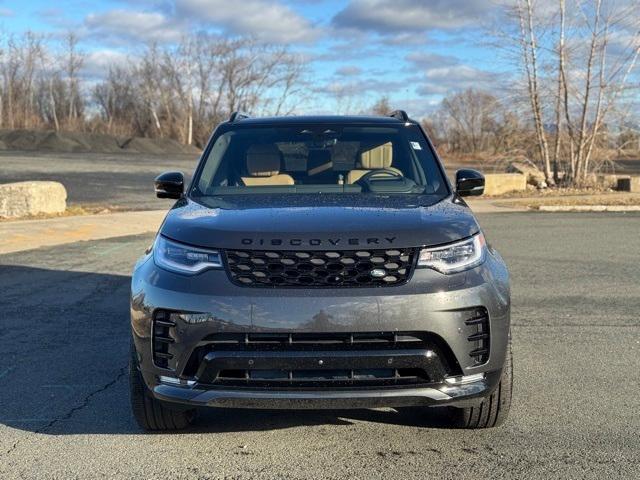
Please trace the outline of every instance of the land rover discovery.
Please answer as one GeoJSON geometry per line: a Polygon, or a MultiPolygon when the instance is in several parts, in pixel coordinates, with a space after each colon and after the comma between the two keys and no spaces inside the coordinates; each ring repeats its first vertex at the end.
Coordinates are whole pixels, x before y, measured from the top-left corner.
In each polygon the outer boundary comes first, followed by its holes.
{"type": "Polygon", "coordinates": [[[485,180],[476,170],[459,170],[452,188],[435,151],[421,126],[399,110],[388,117],[307,116],[252,119],[237,112],[216,128],[187,187],[182,172],[163,173],[154,181],[157,197],[176,199],[150,248],[135,266],[131,286],[131,328],[130,388],[133,413],[139,425],[146,430],[169,430],[188,426],[199,406],[261,409],[302,408],[445,407],[453,426],[485,428],[502,424],[511,404],[510,296],[508,271],[498,252],[491,247],[462,196],[482,194],[485,180]]]}

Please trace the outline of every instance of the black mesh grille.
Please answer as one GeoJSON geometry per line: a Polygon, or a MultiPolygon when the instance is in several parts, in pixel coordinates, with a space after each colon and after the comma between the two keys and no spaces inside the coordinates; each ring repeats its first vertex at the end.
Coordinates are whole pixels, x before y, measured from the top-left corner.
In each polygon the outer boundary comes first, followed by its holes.
{"type": "Polygon", "coordinates": [[[414,265],[415,249],[398,249],[327,251],[269,251],[247,250],[227,250],[226,255],[228,268],[232,282],[242,286],[259,287],[352,287],[391,286],[406,283],[410,276],[414,265]]]}

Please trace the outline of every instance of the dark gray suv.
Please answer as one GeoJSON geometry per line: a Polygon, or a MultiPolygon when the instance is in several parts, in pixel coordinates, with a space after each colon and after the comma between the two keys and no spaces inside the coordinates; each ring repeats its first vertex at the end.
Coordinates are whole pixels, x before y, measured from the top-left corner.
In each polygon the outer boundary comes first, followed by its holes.
{"type": "Polygon", "coordinates": [[[453,425],[482,429],[503,423],[511,403],[510,296],[508,271],[500,255],[489,245],[462,196],[482,194],[485,178],[473,170],[457,171],[455,191],[449,183],[435,151],[420,125],[400,110],[388,117],[309,116],[253,119],[237,113],[217,128],[205,149],[190,185],[185,189],[182,173],[168,172],[155,179],[157,197],[176,199],[148,252],[136,263],[131,286],[131,322],[133,339],[130,378],[132,408],[138,424],[149,431],[187,427],[198,407],[289,408],[344,408],[446,406],[453,425]]]}

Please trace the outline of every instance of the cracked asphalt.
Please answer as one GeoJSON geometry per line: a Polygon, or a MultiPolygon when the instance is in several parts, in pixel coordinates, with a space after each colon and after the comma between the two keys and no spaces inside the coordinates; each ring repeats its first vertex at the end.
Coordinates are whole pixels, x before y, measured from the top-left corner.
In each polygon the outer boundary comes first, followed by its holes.
{"type": "Polygon", "coordinates": [[[364,478],[368,479],[455,478],[640,478],[640,272],[640,214],[565,214],[505,213],[480,216],[488,238],[503,253],[512,273],[515,388],[511,416],[503,428],[475,432],[444,429],[438,412],[380,410],[302,412],[204,411],[193,429],[180,434],[144,434],[135,425],[129,411],[126,365],[129,345],[128,318],[128,276],[135,259],[153,238],[149,235],[68,244],[0,256],[0,478],[142,478],[237,479],[364,478]]]}

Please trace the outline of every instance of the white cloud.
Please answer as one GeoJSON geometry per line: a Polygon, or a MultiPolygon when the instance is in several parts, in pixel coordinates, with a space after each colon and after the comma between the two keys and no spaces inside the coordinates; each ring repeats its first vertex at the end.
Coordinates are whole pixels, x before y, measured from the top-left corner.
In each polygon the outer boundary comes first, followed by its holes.
{"type": "Polygon", "coordinates": [[[439,96],[469,88],[475,88],[489,90],[494,90],[502,87],[502,75],[473,67],[462,63],[457,57],[426,52],[414,52],[406,55],[405,60],[410,63],[415,74],[412,81],[418,84],[417,93],[427,96],[439,96]]]}
{"type": "Polygon", "coordinates": [[[345,77],[350,76],[357,76],[361,74],[363,70],[359,67],[354,65],[347,65],[337,69],[335,73],[336,75],[345,77]]]}
{"type": "Polygon", "coordinates": [[[160,42],[173,42],[179,39],[182,34],[182,28],[180,24],[158,12],[146,12],[120,9],[116,9],[100,13],[91,13],[84,18],[84,28],[87,34],[98,37],[111,43],[122,44],[130,44],[131,39],[147,42],[155,41],[160,42]]]}
{"type": "Polygon", "coordinates": [[[419,46],[423,46],[429,43],[429,39],[427,35],[418,33],[413,33],[404,32],[391,35],[385,36],[381,43],[394,47],[419,46]]]}
{"type": "Polygon", "coordinates": [[[492,91],[501,88],[501,78],[498,74],[477,69],[468,65],[458,64],[460,65],[444,66],[427,69],[425,73],[425,83],[416,91],[423,95],[444,95],[453,91],[464,90],[470,88],[474,88],[492,91]]]}
{"type": "Polygon", "coordinates": [[[188,17],[201,23],[215,26],[229,33],[247,35],[266,41],[278,43],[307,42],[316,39],[321,31],[305,18],[295,12],[291,8],[273,0],[242,0],[232,3],[227,0],[177,0],[176,9],[179,14],[188,17]]]}
{"type": "Polygon", "coordinates": [[[335,96],[365,96],[368,94],[387,94],[405,89],[408,86],[404,80],[381,80],[373,78],[362,78],[351,82],[335,81],[325,85],[321,85],[313,88],[313,92],[335,96]]]}
{"type": "Polygon", "coordinates": [[[109,49],[101,49],[99,50],[91,51],[85,58],[83,65],[83,75],[88,78],[104,78],[107,74],[110,68],[116,66],[123,66],[129,63],[131,56],[121,51],[109,49]]]}
{"type": "Polygon", "coordinates": [[[437,67],[455,65],[460,63],[456,57],[450,56],[446,56],[433,53],[423,52],[413,52],[406,56],[405,59],[420,69],[429,69],[437,67]]]}
{"type": "Polygon", "coordinates": [[[374,31],[382,35],[388,35],[411,32],[421,32],[431,29],[454,29],[467,26],[479,25],[488,11],[494,8],[494,4],[485,0],[431,0],[427,1],[405,0],[352,0],[349,5],[337,14],[333,19],[334,26],[369,31],[374,31]]]}

